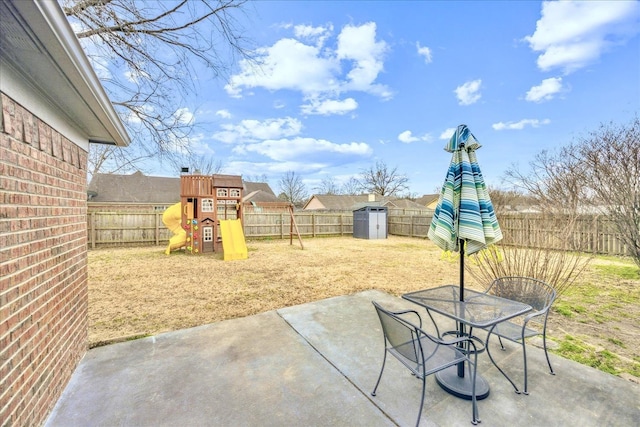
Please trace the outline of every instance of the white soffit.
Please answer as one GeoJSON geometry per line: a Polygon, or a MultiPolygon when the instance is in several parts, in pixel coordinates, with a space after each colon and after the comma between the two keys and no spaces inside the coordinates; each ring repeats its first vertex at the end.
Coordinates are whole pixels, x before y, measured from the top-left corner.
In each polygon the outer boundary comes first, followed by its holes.
{"type": "Polygon", "coordinates": [[[97,142],[125,146],[129,145],[130,139],[122,123],[60,7],[56,1],[38,0],[23,1],[25,0],[10,1],[2,0],[0,4],[0,55],[20,72],[23,78],[33,86],[50,102],[68,117],[75,126],[88,136],[89,142],[97,142]]]}

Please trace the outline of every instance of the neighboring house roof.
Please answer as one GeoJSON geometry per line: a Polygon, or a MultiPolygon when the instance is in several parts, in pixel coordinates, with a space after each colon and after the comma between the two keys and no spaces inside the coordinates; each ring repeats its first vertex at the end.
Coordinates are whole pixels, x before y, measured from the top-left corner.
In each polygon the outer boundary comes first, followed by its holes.
{"type": "Polygon", "coordinates": [[[269,192],[260,190],[256,190],[252,192],[244,195],[243,200],[244,203],[273,203],[284,202],[278,198],[273,194],[269,192]]]}
{"type": "Polygon", "coordinates": [[[378,195],[374,195],[375,200],[370,200],[369,194],[361,195],[318,195],[316,194],[311,197],[303,207],[304,210],[351,210],[360,208],[367,205],[380,205],[382,201],[382,197],[378,195]]]}
{"type": "Polygon", "coordinates": [[[158,177],[146,176],[138,171],[130,175],[108,174],[95,174],[90,183],[88,189],[92,202],[149,203],[176,203],[180,201],[180,178],[158,177]]]}
{"type": "Polygon", "coordinates": [[[420,197],[415,202],[424,207],[426,207],[425,206],[431,209],[435,209],[435,208],[438,203],[438,198],[441,196],[438,194],[425,194],[424,196],[420,197]]]}
{"type": "MultiPolygon", "coordinates": [[[[277,198],[275,194],[267,183],[261,182],[255,182],[243,181],[244,187],[244,193],[249,194],[254,192],[259,191],[269,194],[277,198]]],[[[279,199],[275,201],[280,201],[279,199]]]]}
{"type": "Polygon", "coordinates": [[[75,132],[84,134],[78,140],[126,146],[130,143],[130,138],[57,1],[32,0],[28,1],[0,1],[0,19],[2,26],[0,33],[0,61],[2,68],[2,77],[0,81],[0,89],[22,105],[29,105],[30,110],[42,119],[48,122],[56,117],[63,117],[76,128],[75,132]],[[34,95],[57,107],[54,111],[31,102],[34,95]],[[16,82],[27,82],[29,90],[19,90],[27,86],[16,82]]]}
{"type": "Polygon", "coordinates": [[[356,210],[368,206],[385,206],[389,208],[424,210],[425,206],[419,204],[408,199],[397,199],[389,198],[378,195],[371,195],[367,194],[361,195],[316,195],[311,197],[303,207],[304,210],[356,210]]]}
{"type": "MultiPolygon", "coordinates": [[[[91,202],[114,203],[157,203],[161,204],[176,203],[180,201],[180,177],[167,177],[147,176],[138,171],[130,175],[112,174],[95,174],[88,187],[88,192],[91,202]]],[[[213,175],[214,185],[224,187],[238,187],[244,185],[244,193],[243,202],[282,202],[274,194],[267,183],[241,182],[239,176],[231,175],[213,175]],[[247,193],[247,188],[253,188],[252,193],[247,193]]]]}
{"type": "Polygon", "coordinates": [[[400,209],[404,209],[421,210],[425,209],[425,206],[411,200],[407,199],[393,199],[395,200],[390,200],[384,203],[384,206],[397,208],[400,209]]]}

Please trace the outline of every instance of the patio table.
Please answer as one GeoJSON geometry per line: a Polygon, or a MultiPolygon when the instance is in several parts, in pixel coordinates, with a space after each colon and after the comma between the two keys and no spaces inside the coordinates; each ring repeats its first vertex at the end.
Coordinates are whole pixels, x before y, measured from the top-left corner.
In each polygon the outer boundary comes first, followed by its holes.
{"type": "MultiPolygon", "coordinates": [[[[523,303],[469,289],[464,289],[464,296],[460,299],[460,288],[456,285],[447,285],[408,293],[401,297],[423,307],[429,312],[433,311],[456,321],[456,331],[446,332],[441,336],[453,334],[460,336],[468,336],[479,342],[483,342],[477,337],[473,336],[473,328],[489,329],[483,346],[476,351],[483,352],[487,345],[493,328],[499,323],[530,311],[532,307],[523,303]],[[465,326],[469,326],[469,330],[465,332],[465,326]]],[[[469,376],[465,374],[464,364],[462,363],[435,374],[436,380],[444,390],[458,397],[470,399],[472,386],[469,376]]],[[[476,375],[476,399],[485,399],[489,394],[489,383],[479,375],[476,375]]],[[[493,364],[497,366],[496,362],[492,360],[493,364]]]]}

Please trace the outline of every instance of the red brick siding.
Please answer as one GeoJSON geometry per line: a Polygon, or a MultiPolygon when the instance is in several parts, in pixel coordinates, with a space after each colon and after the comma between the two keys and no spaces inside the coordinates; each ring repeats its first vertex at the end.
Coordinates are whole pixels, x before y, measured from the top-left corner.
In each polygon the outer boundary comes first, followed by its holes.
{"type": "Polygon", "coordinates": [[[87,153],[4,94],[0,93],[1,116],[0,121],[0,426],[39,425],[43,423],[66,385],[87,347],[88,292],[87,281],[86,172],[87,153]]]}

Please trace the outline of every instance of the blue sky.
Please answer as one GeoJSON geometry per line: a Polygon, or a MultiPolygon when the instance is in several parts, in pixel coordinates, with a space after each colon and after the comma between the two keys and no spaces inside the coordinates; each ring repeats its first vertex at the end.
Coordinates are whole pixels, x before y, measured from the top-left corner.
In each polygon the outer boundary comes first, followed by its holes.
{"type": "MultiPolygon", "coordinates": [[[[207,79],[204,72],[194,104],[183,106],[199,127],[194,143],[197,151],[222,162],[225,173],[250,176],[266,175],[273,190],[278,192],[278,181],[287,170],[300,175],[311,194],[322,179],[331,179],[339,185],[380,160],[408,177],[410,192],[416,195],[437,192],[443,181],[451,156],[442,149],[457,125],[466,124],[482,145],[477,156],[487,183],[499,187],[505,170],[514,162],[524,168],[537,152],[566,144],[607,122],[626,123],[640,110],[640,3],[627,1],[589,2],[374,1],[293,2],[261,1],[248,4],[246,20],[242,18],[248,37],[255,42],[262,65],[259,69],[241,61],[227,81],[207,79]]],[[[149,169],[152,175],[166,175],[160,166],[149,169]]]]}

